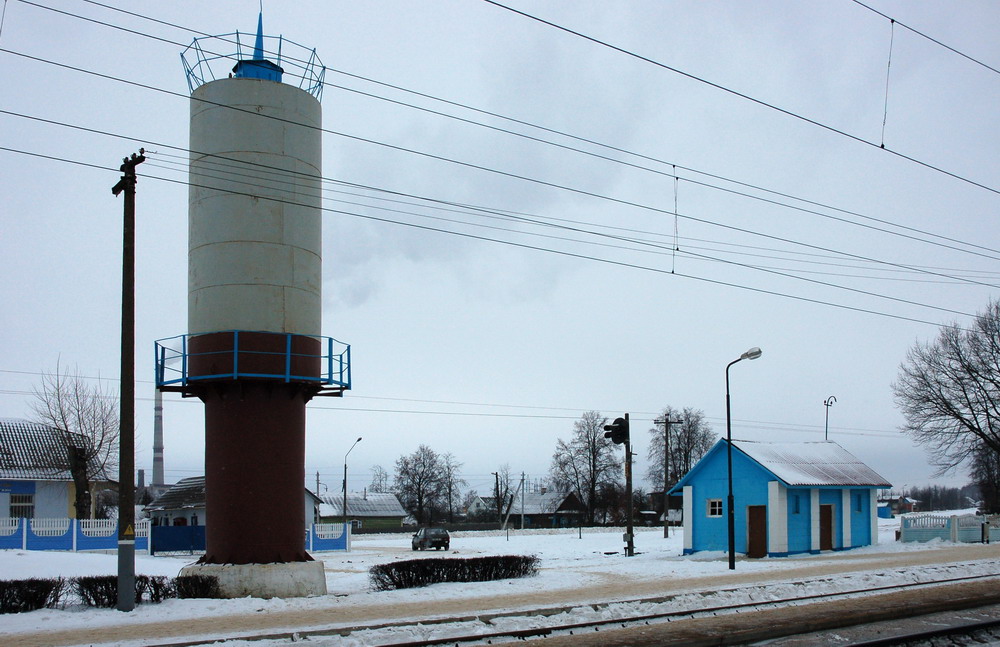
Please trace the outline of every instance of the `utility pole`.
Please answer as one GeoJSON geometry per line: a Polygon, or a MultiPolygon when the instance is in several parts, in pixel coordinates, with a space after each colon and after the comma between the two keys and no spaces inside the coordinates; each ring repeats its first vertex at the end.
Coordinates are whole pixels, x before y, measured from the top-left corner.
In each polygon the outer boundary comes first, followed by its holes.
{"type": "Polygon", "coordinates": [[[521,479],[521,487],[520,485],[521,493],[521,529],[523,530],[525,526],[525,515],[524,511],[525,499],[525,474],[526,473],[522,472],[521,479]]]}
{"type": "Polygon", "coordinates": [[[664,538],[669,538],[668,521],[667,517],[669,497],[668,498],[669,478],[669,457],[670,453],[669,436],[669,430],[671,425],[676,424],[683,424],[683,420],[673,421],[669,420],[669,416],[665,414],[663,418],[655,419],[654,424],[664,424],[664,439],[665,443],[664,450],[664,466],[663,499],[663,522],[664,538]]]}
{"type": "MultiPolygon", "coordinates": [[[[624,442],[626,463],[625,461],[625,468],[627,507],[626,556],[634,556],[633,502],[632,475],[632,456],[630,439],[627,434],[624,442]]],[[[629,413],[624,414],[625,424],[625,428],[629,429],[629,413]]]]}
{"type": "Polygon", "coordinates": [[[124,190],[121,326],[120,386],[119,480],[117,610],[127,612],[135,609],[135,549],[134,434],[135,426],[134,397],[135,289],[135,208],[136,166],[145,161],[144,149],[140,148],[138,153],[124,159],[120,169],[123,175],[112,189],[113,196],[119,196],[124,190]]]}
{"type": "Polygon", "coordinates": [[[500,500],[499,472],[494,472],[492,473],[495,477],[495,504],[497,508],[498,518],[498,523],[502,523],[503,518],[502,509],[502,504],[500,500]]]}

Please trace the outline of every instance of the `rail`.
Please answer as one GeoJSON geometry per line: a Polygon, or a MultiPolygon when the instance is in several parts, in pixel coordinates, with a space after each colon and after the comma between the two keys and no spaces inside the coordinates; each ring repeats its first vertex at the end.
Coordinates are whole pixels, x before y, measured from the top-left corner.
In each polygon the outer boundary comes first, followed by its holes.
{"type": "Polygon", "coordinates": [[[157,388],[168,390],[185,390],[199,382],[245,379],[270,379],[288,382],[305,382],[340,392],[351,388],[350,346],[331,337],[298,335],[289,333],[232,330],[209,333],[186,334],[155,341],[155,378],[157,388]],[[231,335],[229,349],[192,352],[190,340],[203,335],[231,335]],[[241,335],[268,336],[279,342],[280,351],[251,350],[241,345],[241,335]],[[292,340],[303,337],[318,341],[322,350],[317,354],[295,352],[292,340]],[[219,360],[226,369],[194,374],[190,371],[192,363],[200,360],[219,360]],[[295,369],[303,364],[319,365],[319,375],[310,375],[295,369]],[[281,369],[260,370],[262,363],[253,359],[265,360],[264,365],[281,369]]]}

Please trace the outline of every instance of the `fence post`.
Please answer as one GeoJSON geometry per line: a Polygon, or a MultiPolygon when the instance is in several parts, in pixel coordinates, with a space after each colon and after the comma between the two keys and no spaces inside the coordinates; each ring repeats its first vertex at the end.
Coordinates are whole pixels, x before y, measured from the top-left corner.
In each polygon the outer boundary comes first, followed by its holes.
{"type": "Polygon", "coordinates": [[[951,516],[949,524],[950,528],[950,535],[952,543],[958,543],[959,539],[959,525],[958,516],[951,516]]]}
{"type": "Polygon", "coordinates": [[[22,550],[27,550],[27,531],[28,519],[22,517],[20,520],[22,532],[22,550]]]}
{"type": "Polygon", "coordinates": [[[71,528],[72,542],[72,552],[78,552],[77,533],[79,529],[78,520],[79,519],[73,518],[70,524],[71,528]]]}

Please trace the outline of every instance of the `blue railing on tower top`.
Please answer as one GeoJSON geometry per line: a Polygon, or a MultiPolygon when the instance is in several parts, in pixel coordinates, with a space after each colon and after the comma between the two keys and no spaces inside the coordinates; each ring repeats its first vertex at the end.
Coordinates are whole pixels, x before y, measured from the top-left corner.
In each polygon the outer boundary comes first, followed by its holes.
{"type": "MultiPolygon", "coordinates": [[[[202,85],[220,78],[228,78],[233,67],[241,61],[254,60],[247,57],[255,55],[254,36],[248,33],[235,32],[227,34],[195,38],[189,46],[180,54],[188,83],[190,93],[202,85]]],[[[262,50],[264,55],[283,70],[283,77],[297,78],[297,86],[312,95],[318,100],[322,99],[326,68],[317,55],[315,48],[309,48],[279,36],[261,36],[264,46],[262,50]]]]}
{"type": "MultiPolygon", "coordinates": [[[[183,389],[199,382],[241,379],[245,378],[281,380],[285,382],[312,383],[337,390],[351,389],[350,346],[331,337],[298,335],[289,333],[232,330],[182,335],[155,341],[155,376],[157,388],[170,387],[183,389]],[[283,351],[267,351],[240,349],[240,334],[258,336],[264,335],[284,338],[283,351]],[[221,335],[232,335],[231,347],[223,350],[214,349],[192,353],[189,342],[191,338],[206,335],[221,335]],[[225,366],[227,370],[192,375],[190,371],[192,360],[223,360],[213,364],[225,366]],[[293,351],[293,338],[305,337],[318,341],[321,350],[317,355],[293,351]],[[265,361],[263,365],[284,367],[279,371],[272,370],[246,369],[247,359],[279,359],[278,363],[265,361]],[[320,367],[318,374],[298,374],[294,367],[303,364],[302,359],[307,364],[315,365],[313,361],[317,360],[320,367]],[[244,359],[244,367],[240,366],[240,357],[244,359]]],[[[261,362],[253,362],[259,367],[261,362]]]]}

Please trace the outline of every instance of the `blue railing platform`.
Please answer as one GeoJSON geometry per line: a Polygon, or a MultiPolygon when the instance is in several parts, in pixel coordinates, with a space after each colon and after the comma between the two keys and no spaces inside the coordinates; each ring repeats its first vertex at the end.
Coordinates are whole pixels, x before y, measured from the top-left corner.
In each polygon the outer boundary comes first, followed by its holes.
{"type": "Polygon", "coordinates": [[[207,383],[235,380],[268,380],[312,385],[318,387],[317,395],[338,396],[351,388],[350,346],[330,337],[259,331],[230,330],[176,336],[155,341],[155,376],[157,388],[164,391],[174,391],[192,395],[207,383]]]}

